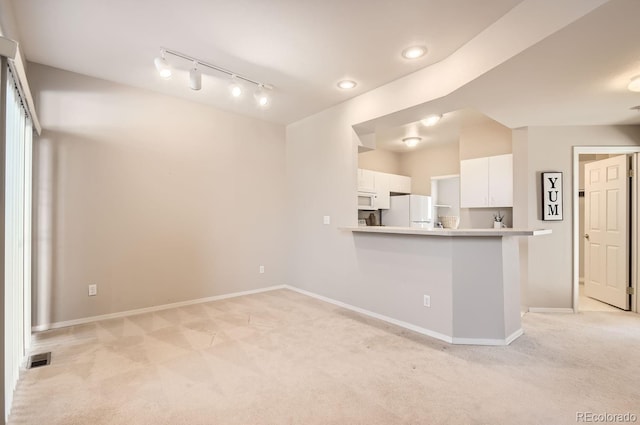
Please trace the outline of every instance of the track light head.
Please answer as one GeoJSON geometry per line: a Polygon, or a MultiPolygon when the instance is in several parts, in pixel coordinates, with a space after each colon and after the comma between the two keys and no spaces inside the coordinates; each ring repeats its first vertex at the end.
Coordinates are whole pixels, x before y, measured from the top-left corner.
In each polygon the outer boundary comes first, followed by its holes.
{"type": "Polygon", "coordinates": [[[270,104],[270,98],[268,94],[265,89],[263,84],[259,84],[258,87],[257,91],[254,93],[254,97],[259,107],[264,108],[268,107],[270,104]]]}
{"type": "Polygon", "coordinates": [[[161,78],[166,79],[170,79],[172,75],[171,67],[165,58],[165,51],[161,49],[161,56],[154,59],[154,63],[157,70],[161,78]]]}
{"type": "Polygon", "coordinates": [[[190,71],[189,76],[189,85],[192,90],[200,90],[202,85],[202,76],[201,72],[197,69],[198,62],[194,60],[194,64],[193,67],[190,71]]]}
{"type": "Polygon", "coordinates": [[[231,76],[231,81],[229,85],[229,90],[232,97],[237,98],[241,97],[243,93],[243,88],[235,74],[231,76]]]}

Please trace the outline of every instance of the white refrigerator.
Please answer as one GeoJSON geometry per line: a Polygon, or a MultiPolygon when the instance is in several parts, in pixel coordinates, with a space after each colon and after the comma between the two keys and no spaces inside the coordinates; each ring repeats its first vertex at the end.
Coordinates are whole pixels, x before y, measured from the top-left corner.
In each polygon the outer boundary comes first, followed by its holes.
{"type": "Polygon", "coordinates": [[[403,195],[399,196],[392,196],[390,199],[390,208],[387,210],[382,210],[382,225],[387,226],[414,227],[432,229],[434,225],[432,200],[430,196],[418,195],[403,195]]]}

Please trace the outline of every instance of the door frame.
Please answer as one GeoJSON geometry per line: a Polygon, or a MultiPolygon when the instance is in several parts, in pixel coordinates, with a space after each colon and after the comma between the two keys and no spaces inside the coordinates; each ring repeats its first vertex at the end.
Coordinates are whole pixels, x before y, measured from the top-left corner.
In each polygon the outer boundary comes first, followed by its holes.
{"type": "MultiPolygon", "coordinates": [[[[582,254],[579,249],[579,222],[580,218],[579,211],[579,155],[584,154],[640,154],[640,146],[573,146],[573,186],[572,190],[573,228],[573,310],[576,314],[579,310],[579,258],[582,254]]],[[[636,176],[631,181],[630,190],[632,194],[630,224],[632,231],[629,245],[631,252],[638,253],[639,226],[640,222],[638,215],[640,203],[640,186],[638,182],[640,175],[636,156],[633,160],[632,167],[636,176]]],[[[634,289],[635,295],[631,297],[631,311],[638,312],[638,256],[633,254],[630,261],[631,273],[631,285],[634,289]]]]}

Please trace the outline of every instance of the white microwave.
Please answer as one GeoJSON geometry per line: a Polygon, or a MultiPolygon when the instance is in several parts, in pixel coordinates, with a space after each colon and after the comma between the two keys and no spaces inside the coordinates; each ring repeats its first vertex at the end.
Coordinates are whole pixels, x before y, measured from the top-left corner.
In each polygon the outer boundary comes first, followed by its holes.
{"type": "Polygon", "coordinates": [[[358,191],[358,210],[376,210],[376,192],[358,191]]]}

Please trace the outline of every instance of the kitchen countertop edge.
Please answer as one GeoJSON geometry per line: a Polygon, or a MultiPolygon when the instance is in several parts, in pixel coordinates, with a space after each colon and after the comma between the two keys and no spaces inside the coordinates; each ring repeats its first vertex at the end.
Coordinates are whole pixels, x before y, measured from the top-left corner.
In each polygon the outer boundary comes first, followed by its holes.
{"type": "Polygon", "coordinates": [[[341,230],[362,233],[376,233],[406,235],[433,236],[446,237],[491,237],[514,236],[540,236],[553,233],[551,229],[515,229],[511,228],[499,229],[426,229],[406,227],[382,226],[346,226],[338,228],[341,230]]]}

